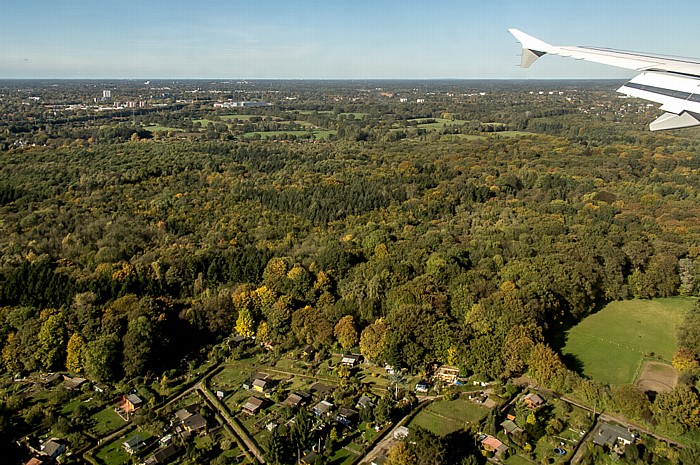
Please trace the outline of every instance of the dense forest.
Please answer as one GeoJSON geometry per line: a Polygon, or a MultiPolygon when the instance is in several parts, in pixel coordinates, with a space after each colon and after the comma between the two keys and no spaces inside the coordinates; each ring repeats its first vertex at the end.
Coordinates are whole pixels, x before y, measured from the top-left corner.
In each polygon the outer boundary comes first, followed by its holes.
{"type": "Polygon", "coordinates": [[[303,141],[210,140],[155,137],[136,128],[120,140],[84,137],[79,143],[9,147],[0,156],[0,338],[3,372],[14,376],[36,371],[68,370],[96,381],[112,382],[175,370],[183,360],[218,356],[210,347],[235,334],[278,343],[281,351],[309,345],[328,352],[358,347],[367,360],[419,372],[434,363],[450,364],[484,379],[504,379],[528,373],[537,381],[645,421],[666,422],[667,431],[678,434],[700,427],[700,400],[694,386],[698,371],[700,317],[690,314],[681,342],[685,381],[677,390],[651,401],[631,387],[610,389],[568,370],[557,354],[560,333],[610,300],[698,295],[700,280],[700,141],[682,134],[649,135],[637,130],[602,133],[603,123],[581,123],[578,114],[548,127],[549,117],[518,124],[540,134],[462,140],[419,136],[388,140],[386,132],[355,137],[369,122],[357,126],[353,137],[303,141]]]}

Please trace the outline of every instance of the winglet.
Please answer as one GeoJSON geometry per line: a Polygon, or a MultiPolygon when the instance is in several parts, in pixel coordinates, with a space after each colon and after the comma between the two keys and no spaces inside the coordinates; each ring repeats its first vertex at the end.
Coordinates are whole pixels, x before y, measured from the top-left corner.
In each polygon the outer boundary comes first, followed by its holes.
{"type": "Polygon", "coordinates": [[[517,29],[509,29],[509,31],[522,45],[522,50],[521,67],[527,68],[539,58],[554,48],[549,44],[524,33],[517,29]]]}

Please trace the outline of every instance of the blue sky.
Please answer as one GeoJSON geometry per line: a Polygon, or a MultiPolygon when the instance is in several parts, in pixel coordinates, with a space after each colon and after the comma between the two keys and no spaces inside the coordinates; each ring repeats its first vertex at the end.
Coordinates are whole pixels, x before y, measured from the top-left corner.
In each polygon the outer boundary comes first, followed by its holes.
{"type": "Polygon", "coordinates": [[[625,78],[634,75],[627,70],[547,56],[525,71],[517,67],[519,46],[506,29],[515,27],[555,45],[590,45],[674,55],[700,57],[700,41],[697,37],[699,1],[626,1],[450,0],[326,0],[186,1],[140,0],[28,0],[4,2],[0,10],[0,78],[123,78],[156,79],[163,78],[282,79],[447,78],[468,79],[625,78]]]}

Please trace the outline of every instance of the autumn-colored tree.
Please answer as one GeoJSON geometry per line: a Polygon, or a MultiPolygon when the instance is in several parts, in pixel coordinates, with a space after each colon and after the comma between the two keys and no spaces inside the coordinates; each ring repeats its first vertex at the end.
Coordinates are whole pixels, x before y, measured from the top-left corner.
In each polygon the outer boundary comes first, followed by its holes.
{"type": "Polygon", "coordinates": [[[387,459],[387,465],[417,465],[416,459],[414,455],[410,450],[409,445],[405,442],[397,442],[390,450],[387,459]]]}
{"type": "Polygon", "coordinates": [[[85,342],[79,333],[73,333],[68,340],[67,347],[66,368],[73,373],[80,373],[83,371],[85,356],[84,352],[85,348],[85,342]]]}
{"type": "Polygon", "coordinates": [[[679,347],[673,355],[672,364],[675,369],[683,373],[697,373],[700,368],[700,363],[694,351],[685,347],[679,347]]]}
{"type": "Polygon", "coordinates": [[[253,317],[250,311],[247,307],[242,307],[239,311],[238,317],[236,321],[235,330],[237,334],[246,337],[252,337],[255,333],[255,329],[253,317]]]}
{"type": "Polygon", "coordinates": [[[386,345],[386,338],[389,328],[385,321],[381,318],[369,325],[362,331],[360,339],[360,350],[363,356],[368,360],[376,363],[382,355],[386,345]]]}
{"type": "Polygon", "coordinates": [[[548,346],[542,343],[538,343],[531,349],[528,363],[529,371],[532,377],[539,383],[547,385],[565,370],[565,368],[558,355],[548,346]]]}
{"type": "Polygon", "coordinates": [[[334,329],[334,335],[343,349],[348,349],[357,345],[358,337],[353,318],[351,315],[346,315],[338,321],[334,329]]]}

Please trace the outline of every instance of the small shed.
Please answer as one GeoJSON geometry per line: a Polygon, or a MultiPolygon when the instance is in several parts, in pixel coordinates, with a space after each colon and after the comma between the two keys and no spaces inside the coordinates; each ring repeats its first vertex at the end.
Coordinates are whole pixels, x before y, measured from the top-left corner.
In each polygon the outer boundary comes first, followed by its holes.
{"type": "Polygon", "coordinates": [[[139,434],[135,434],[122,444],[123,447],[126,452],[133,455],[135,453],[141,450],[146,446],[145,442],[139,434]]]}
{"type": "Polygon", "coordinates": [[[250,397],[248,401],[243,405],[242,410],[246,413],[250,415],[255,415],[260,409],[264,403],[265,400],[254,397],[250,397]]]}
{"type": "Polygon", "coordinates": [[[318,416],[321,416],[325,414],[329,414],[331,409],[335,406],[334,405],[328,401],[322,400],[313,408],[314,413],[318,416]]]}

